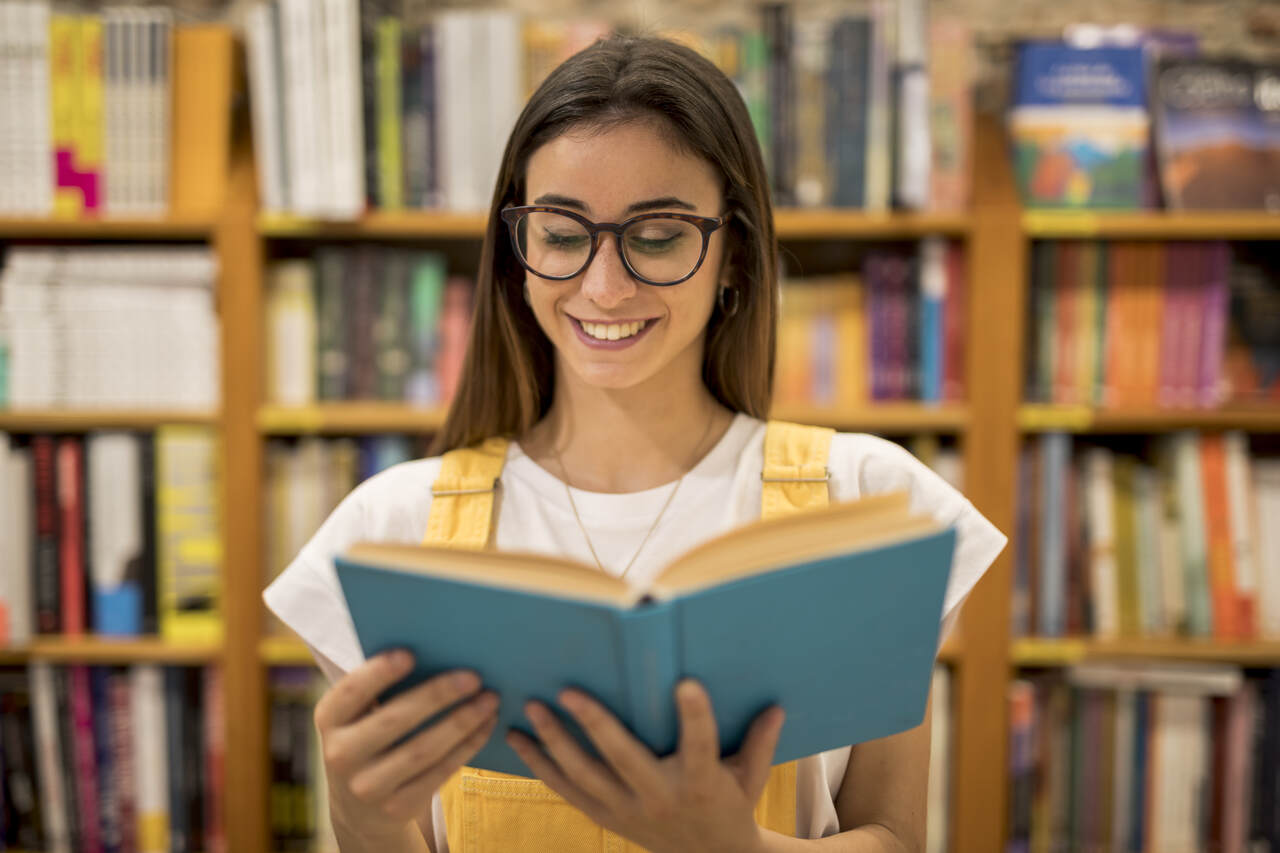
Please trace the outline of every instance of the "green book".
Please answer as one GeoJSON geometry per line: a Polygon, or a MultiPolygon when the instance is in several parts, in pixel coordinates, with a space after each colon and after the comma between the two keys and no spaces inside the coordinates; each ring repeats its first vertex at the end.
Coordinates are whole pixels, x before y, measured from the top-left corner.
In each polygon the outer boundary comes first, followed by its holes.
{"type": "Polygon", "coordinates": [[[402,26],[399,19],[385,16],[377,22],[377,38],[376,75],[377,81],[378,163],[379,199],[384,210],[397,210],[404,208],[404,177],[402,152],[401,87],[401,52],[402,26]]]}

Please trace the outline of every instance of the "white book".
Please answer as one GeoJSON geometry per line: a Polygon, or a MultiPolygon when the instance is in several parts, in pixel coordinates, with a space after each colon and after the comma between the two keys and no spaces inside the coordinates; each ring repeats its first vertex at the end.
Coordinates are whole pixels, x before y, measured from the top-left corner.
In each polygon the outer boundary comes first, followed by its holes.
{"type": "Polygon", "coordinates": [[[1115,692],[1114,739],[1114,762],[1111,769],[1112,777],[1112,801],[1106,806],[1111,810],[1112,850],[1126,850],[1133,831],[1133,822],[1136,818],[1133,812],[1132,795],[1132,781],[1135,770],[1133,761],[1136,711],[1136,695],[1133,690],[1123,689],[1115,692]]]}
{"type": "Polygon", "coordinates": [[[323,206],[318,177],[321,168],[317,134],[321,122],[316,110],[314,70],[316,66],[313,21],[315,7],[313,0],[280,0],[280,30],[282,50],[287,142],[287,156],[290,166],[290,199],[295,213],[306,216],[319,215],[323,206]]]}
{"type": "Polygon", "coordinates": [[[467,184],[470,180],[473,139],[472,126],[477,101],[471,101],[471,75],[470,26],[465,12],[455,9],[442,12],[437,20],[434,32],[436,65],[435,82],[435,101],[438,111],[436,126],[440,145],[439,170],[441,194],[445,208],[452,210],[466,209],[468,198],[467,184]]]}
{"type": "Polygon", "coordinates": [[[134,665],[129,669],[133,734],[135,800],[138,853],[169,853],[169,790],[163,673],[159,665],[134,665]]]}
{"type": "Polygon", "coordinates": [[[1204,696],[1228,696],[1239,690],[1244,678],[1239,667],[1228,665],[1167,661],[1117,661],[1107,663],[1095,662],[1071,665],[1067,670],[1067,680],[1075,686],[1088,688],[1144,690],[1204,696]]]}
{"type": "Polygon", "coordinates": [[[317,356],[317,322],[315,304],[314,266],[307,260],[289,260],[273,264],[269,274],[267,305],[269,377],[267,391],[268,399],[280,405],[303,406],[313,404],[316,398],[317,356]]]}
{"type": "Polygon", "coordinates": [[[952,720],[951,707],[951,683],[950,672],[945,665],[934,665],[930,700],[932,704],[930,762],[927,795],[927,852],[932,853],[943,853],[947,848],[950,807],[951,747],[952,720]]]}
{"type": "Polygon", "coordinates": [[[487,61],[489,80],[487,124],[485,139],[487,143],[485,157],[479,165],[475,202],[477,210],[487,211],[491,202],[506,143],[523,106],[523,42],[518,14],[513,11],[494,9],[485,14],[487,61]]]}
{"type": "MultiPolygon", "coordinates": [[[[0,639],[14,645],[26,644],[31,640],[33,632],[32,617],[34,606],[31,587],[32,569],[31,561],[32,547],[34,483],[31,453],[27,448],[9,448],[3,463],[3,472],[0,476],[0,505],[4,514],[0,521],[0,526],[5,538],[0,544],[0,583],[5,587],[2,594],[8,606],[9,637],[0,639]]],[[[7,436],[2,443],[8,444],[7,436]]]]}
{"type": "Polygon", "coordinates": [[[130,570],[137,568],[144,546],[143,515],[141,484],[141,455],[138,438],[132,434],[116,432],[93,434],[86,439],[89,533],[88,551],[92,576],[94,631],[99,634],[131,636],[141,632],[142,600],[141,577],[130,577],[130,570]]]}
{"type": "Polygon", "coordinates": [[[148,48],[150,41],[150,28],[142,11],[136,7],[125,7],[122,12],[126,22],[125,48],[129,57],[126,61],[124,107],[127,118],[127,133],[122,145],[127,163],[125,181],[131,211],[140,213],[146,210],[148,199],[148,181],[146,169],[148,128],[147,121],[148,81],[151,75],[152,55],[148,48]]]}
{"type": "Polygon", "coordinates": [[[14,216],[21,210],[20,198],[24,191],[25,180],[20,172],[19,165],[22,149],[21,132],[18,125],[18,112],[17,108],[20,53],[25,32],[19,30],[19,22],[24,12],[17,3],[0,0],[0,216],[14,216]]]}
{"type": "Polygon", "coordinates": [[[276,99],[278,84],[272,45],[277,37],[269,3],[257,3],[248,9],[245,22],[247,59],[249,74],[254,149],[260,198],[265,211],[275,213],[286,210],[280,137],[283,128],[279,119],[282,106],[276,99]]]}
{"type": "Polygon", "coordinates": [[[1252,510],[1254,494],[1250,476],[1248,439],[1243,432],[1236,430],[1224,433],[1225,473],[1229,523],[1232,544],[1231,561],[1234,574],[1234,586],[1238,596],[1248,601],[1256,610],[1259,584],[1254,526],[1252,519],[1252,510]]]}
{"type": "Polygon", "coordinates": [[[1113,461],[1111,451],[1105,448],[1095,447],[1086,451],[1084,459],[1089,566],[1092,596],[1094,634],[1103,637],[1113,637],[1119,634],[1118,573],[1115,553],[1113,461]]]}
{"type": "Polygon", "coordinates": [[[127,27],[123,8],[110,6],[102,11],[103,35],[102,42],[104,147],[102,177],[103,206],[107,215],[120,215],[129,213],[128,199],[124,192],[126,175],[124,140],[127,118],[124,101],[124,74],[126,59],[125,32],[127,27]]]}
{"type": "Polygon", "coordinates": [[[53,314],[53,293],[59,254],[54,250],[16,249],[9,253],[3,273],[0,277],[0,306],[9,343],[9,405],[14,408],[48,408],[60,403],[60,388],[63,369],[63,354],[59,346],[59,336],[53,314]]]}
{"type": "Polygon", "coordinates": [[[898,81],[896,110],[897,124],[897,152],[894,196],[902,206],[913,209],[922,209],[928,205],[931,176],[932,142],[930,134],[930,101],[928,63],[928,33],[926,0],[897,0],[897,61],[896,76],[898,81]]]}
{"type": "Polygon", "coordinates": [[[329,109],[329,161],[325,171],[330,183],[327,215],[341,219],[357,217],[364,210],[363,112],[360,100],[360,50],[359,11],[355,0],[323,0],[325,46],[324,61],[326,95],[324,99],[329,109]]]}
{"type": "Polygon", "coordinates": [[[170,145],[171,129],[173,30],[172,12],[168,7],[156,6],[146,9],[151,18],[156,64],[149,86],[151,129],[148,166],[152,191],[148,208],[154,215],[162,215],[169,210],[170,186],[170,145]]]}
{"type": "Polygon", "coordinates": [[[1258,549],[1260,564],[1258,623],[1260,634],[1273,638],[1280,637],[1280,527],[1274,521],[1280,517],[1280,459],[1255,459],[1252,463],[1252,478],[1256,486],[1257,498],[1255,518],[1255,528],[1258,534],[1258,549]]]}
{"type": "Polygon", "coordinates": [[[31,0],[11,5],[9,12],[14,31],[10,36],[18,49],[18,58],[10,68],[14,96],[10,104],[15,123],[13,172],[18,184],[11,212],[25,216],[48,216],[53,210],[53,159],[50,120],[49,36],[50,8],[46,0],[31,0]]]}
{"type": "Polygon", "coordinates": [[[51,665],[45,662],[33,661],[28,667],[31,690],[32,715],[36,745],[36,760],[38,772],[45,848],[48,853],[71,853],[69,829],[67,822],[68,794],[63,774],[62,745],[59,735],[58,716],[60,712],[57,706],[51,665]]]}
{"type": "Polygon", "coordinates": [[[1188,633],[1194,636],[1212,636],[1212,619],[1209,601],[1205,513],[1203,501],[1203,483],[1200,467],[1199,438],[1194,432],[1180,432],[1171,438],[1180,517],[1179,532],[1179,549],[1182,559],[1182,572],[1187,618],[1188,633]]]}
{"type": "Polygon", "coordinates": [[[329,51],[327,16],[327,0],[312,0],[310,12],[310,81],[314,123],[313,132],[316,149],[315,166],[316,197],[317,205],[315,215],[330,217],[335,198],[334,161],[333,141],[337,133],[335,112],[331,97],[330,74],[334,60],[329,51]]]}

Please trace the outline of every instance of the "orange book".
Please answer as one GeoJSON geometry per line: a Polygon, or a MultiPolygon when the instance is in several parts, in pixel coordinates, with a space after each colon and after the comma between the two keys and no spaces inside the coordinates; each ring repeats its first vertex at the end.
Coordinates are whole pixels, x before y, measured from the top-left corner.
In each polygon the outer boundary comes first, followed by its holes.
{"type": "Polygon", "coordinates": [[[1233,568],[1232,541],[1227,493],[1225,447],[1221,433],[1202,436],[1200,441],[1202,477],[1204,498],[1210,598],[1213,624],[1213,636],[1220,638],[1236,638],[1242,636],[1233,568]]]}
{"type": "Polygon", "coordinates": [[[851,274],[834,277],[831,287],[836,318],[837,348],[836,375],[836,397],[839,405],[850,407],[862,406],[868,401],[869,367],[867,356],[867,338],[863,281],[859,275],[851,274]]]}
{"type": "Polygon", "coordinates": [[[229,167],[231,106],[234,46],[231,28],[219,25],[177,27],[173,38],[172,93],[170,103],[172,116],[170,146],[171,157],[170,202],[171,212],[180,215],[206,216],[215,214],[221,207],[229,167]]]}
{"type": "Polygon", "coordinates": [[[1131,357],[1132,330],[1127,317],[1127,309],[1130,297],[1130,248],[1128,244],[1114,243],[1106,248],[1109,253],[1106,317],[1106,337],[1103,404],[1109,408],[1119,408],[1129,404],[1128,389],[1128,362],[1131,357]]]}
{"type": "Polygon", "coordinates": [[[1143,245],[1141,249],[1143,258],[1141,284],[1142,288],[1142,309],[1139,318],[1141,333],[1141,355],[1135,390],[1139,401],[1144,405],[1155,405],[1158,400],[1160,352],[1163,319],[1165,247],[1162,243],[1152,242],[1143,245]]]}

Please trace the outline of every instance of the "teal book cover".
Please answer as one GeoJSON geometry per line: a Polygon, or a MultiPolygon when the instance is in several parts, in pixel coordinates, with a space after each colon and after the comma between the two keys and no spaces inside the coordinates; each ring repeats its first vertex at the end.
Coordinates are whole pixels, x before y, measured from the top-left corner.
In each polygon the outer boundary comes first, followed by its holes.
{"type": "Polygon", "coordinates": [[[415,670],[389,693],[395,694],[441,672],[457,668],[473,668],[500,697],[499,719],[490,740],[468,764],[484,769],[526,776],[531,772],[502,739],[510,727],[533,733],[521,710],[529,698],[547,703],[589,752],[594,749],[554,700],[561,689],[574,685],[597,698],[658,755],[672,754],[678,743],[678,721],[672,690],[682,677],[698,678],[710,692],[724,756],[737,752],[755,715],[777,703],[788,713],[773,761],[778,763],[908,730],[923,721],[939,636],[940,621],[955,541],[955,530],[935,528],[881,544],[805,560],[675,595],[645,596],[629,605],[529,591],[402,570],[368,557],[339,556],[334,562],[365,656],[407,647],[415,657],[415,670]]]}

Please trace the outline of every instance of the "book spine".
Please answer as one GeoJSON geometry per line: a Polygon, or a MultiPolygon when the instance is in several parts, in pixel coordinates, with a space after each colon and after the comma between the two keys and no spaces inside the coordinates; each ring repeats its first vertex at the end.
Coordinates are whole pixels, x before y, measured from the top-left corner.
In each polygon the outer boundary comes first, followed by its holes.
{"type": "Polygon", "coordinates": [[[920,400],[927,402],[938,402],[943,399],[944,361],[945,354],[944,331],[944,313],[948,298],[947,243],[940,238],[931,238],[924,241],[921,246],[920,305],[919,347],[920,351],[920,400]]]}
{"type": "Polygon", "coordinates": [[[1200,455],[1207,538],[1209,589],[1212,608],[1213,636],[1224,639],[1241,637],[1236,604],[1238,591],[1235,585],[1226,477],[1225,447],[1221,435],[1211,434],[1200,437],[1200,455]]]}
{"type": "MultiPolygon", "coordinates": [[[[138,783],[133,726],[133,696],[128,673],[123,670],[113,670],[107,676],[107,698],[109,721],[111,764],[114,769],[113,782],[116,788],[120,849],[129,853],[138,849],[137,829],[138,825],[137,798],[138,783]]],[[[155,737],[155,733],[147,732],[146,737],[155,737]]]]}
{"type": "Polygon", "coordinates": [[[190,724],[183,694],[183,669],[176,667],[166,667],[163,671],[164,714],[167,749],[166,767],[169,840],[169,853],[191,853],[193,846],[187,804],[188,789],[191,779],[185,765],[183,746],[187,738],[185,730],[190,724]]]}
{"type": "Polygon", "coordinates": [[[71,727],[77,798],[77,809],[80,816],[81,848],[85,853],[103,853],[99,816],[100,805],[90,680],[88,666],[73,665],[68,668],[71,727]]]}
{"type": "Polygon", "coordinates": [[[95,781],[98,800],[97,822],[101,846],[104,853],[119,853],[122,840],[120,806],[121,788],[117,780],[112,743],[113,734],[110,713],[107,670],[99,665],[88,668],[92,734],[96,775],[95,781]]]}
{"type": "Polygon", "coordinates": [[[1199,383],[1199,405],[1207,407],[1219,405],[1225,397],[1223,383],[1223,358],[1226,346],[1226,332],[1229,303],[1229,289],[1230,247],[1224,242],[1215,242],[1204,248],[1207,255],[1205,267],[1207,277],[1203,284],[1205,304],[1199,383]]]}
{"type": "Polygon", "coordinates": [[[83,194],[84,210],[96,214],[101,213],[101,194],[104,140],[103,26],[101,18],[95,15],[84,15],[80,21],[80,136],[77,147],[83,194]]]}
{"type": "Polygon", "coordinates": [[[1208,584],[1208,564],[1203,483],[1197,436],[1183,432],[1171,438],[1174,470],[1179,509],[1179,538],[1186,603],[1186,626],[1188,635],[1204,637],[1211,636],[1213,632],[1212,614],[1208,584]]]}
{"type": "Polygon", "coordinates": [[[1043,516],[1040,559],[1042,576],[1039,619],[1040,634],[1051,637],[1064,635],[1066,607],[1066,537],[1063,500],[1067,471],[1070,464],[1070,435],[1050,432],[1042,437],[1043,489],[1043,516]]]}
{"type": "Polygon", "coordinates": [[[35,498],[35,548],[33,564],[36,629],[38,633],[47,634],[58,633],[61,628],[60,562],[59,553],[59,510],[56,445],[53,436],[37,435],[32,440],[35,498]]]}
{"type": "Polygon", "coordinates": [[[203,797],[204,829],[204,853],[227,853],[227,840],[224,825],[224,800],[226,747],[225,738],[226,725],[222,671],[220,667],[210,666],[195,672],[203,674],[203,726],[204,774],[203,797]]]}
{"type": "Polygon", "coordinates": [[[87,580],[85,570],[84,528],[85,522],[83,484],[83,445],[78,437],[65,437],[58,440],[57,461],[59,518],[59,551],[60,565],[59,580],[62,634],[69,636],[82,636],[88,628],[85,595],[87,580]]]}
{"type": "Polygon", "coordinates": [[[59,707],[55,690],[53,671],[49,663],[33,662],[28,670],[31,687],[32,706],[43,835],[47,853],[70,853],[71,848],[67,815],[67,785],[62,770],[62,753],[67,747],[61,740],[58,723],[59,707]]]}
{"type": "Polygon", "coordinates": [[[383,209],[396,210],[404,207],[404,177],[401,128],[401,77],[400,60],[402,27],[399,18],[383,17],[377,21],[377,118],[378,124],[379,198],[383,209]]]}

